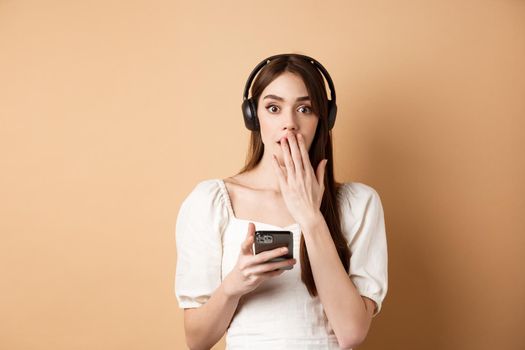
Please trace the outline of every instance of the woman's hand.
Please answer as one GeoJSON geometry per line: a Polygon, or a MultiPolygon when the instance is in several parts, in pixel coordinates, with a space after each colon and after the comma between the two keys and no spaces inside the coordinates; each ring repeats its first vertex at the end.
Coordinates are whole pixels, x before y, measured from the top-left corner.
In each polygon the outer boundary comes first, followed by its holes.
{"type": "Polygon", "coordinates": [[[282,195],[289,212],[300,226],[304,227],[319,214],[322,199],[324,191],[324,177],[327,161],[326,159],[320,162],[315,173],[310,162],[308,151],[306,148],[304,137],[300,134],[295,135],[290,132],[280,142],[284,160],[284,166],[281,165],[274,154],[273,161],[275,171],[278,178],[282,195]]]}
{"type": "Polygon", "coordinates": [[[282,267],[293,265],[296,263],[296,259],[289,259],[282,261],[265,263],[269,260],[283,255],[287,253],[287,248],[278,248],[262,252],[254,256],[252,245],[254,241],[255,227],[254,223],[249,223],[247,236],[245,240],[241,245],[241,250],[236,265],[223,281],[225,293],[230,296],[239,297],[255,289],[264,281],[275,276],[281,275],[286,270],[276,270],[282,267]]]}

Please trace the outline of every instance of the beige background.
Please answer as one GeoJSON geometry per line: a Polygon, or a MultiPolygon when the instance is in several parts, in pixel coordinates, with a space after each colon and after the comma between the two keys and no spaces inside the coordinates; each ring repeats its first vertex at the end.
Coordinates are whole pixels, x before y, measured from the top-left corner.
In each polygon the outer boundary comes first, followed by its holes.
{"type": "Polygon", "coordinates": [[[339,112],[334,134],[336,179],[364,182],[379,191],[385,211],[389,249],[389,293],[362,349],[525,349],[524,266],[525,150],[525,2],[516,0],[440,1],[236,1],[220,2],[145,1],[0,1],[0,349],[184,349],[183,312],[178,309],[173,291],[175,267],[175,218],[182,200],[199,180],[230,176],[243,165],[249,134],[241,122],[241,92],[250,70],[264,57],[281,52],[303,53],[319,59],[331,73],[337,88],[339,112]]]}

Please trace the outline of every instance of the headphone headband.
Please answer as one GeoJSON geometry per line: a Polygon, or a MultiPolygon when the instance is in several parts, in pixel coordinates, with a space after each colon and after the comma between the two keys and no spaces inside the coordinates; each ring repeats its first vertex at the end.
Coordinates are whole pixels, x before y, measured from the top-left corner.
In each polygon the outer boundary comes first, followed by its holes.
{"type": "Polygon", "coordinates": [[[334,86],[331,78],[329,74],[325,68],[316,60],[311,57],[305,55],[299,54],[279,54],[277,55],[271,56],[261,61],[253,70],[249,76],[244,88],[243,99],[244,100],[248,99],[249,89],[257,73],[267,64],[271,61],[277,58],[289,56],[294,56],[302,58],[308,61],[321,71],[321,72],[328,84],[330,92],[330,101],[333,101],[334,104],[336,100],[336,95],[334,86]]]}

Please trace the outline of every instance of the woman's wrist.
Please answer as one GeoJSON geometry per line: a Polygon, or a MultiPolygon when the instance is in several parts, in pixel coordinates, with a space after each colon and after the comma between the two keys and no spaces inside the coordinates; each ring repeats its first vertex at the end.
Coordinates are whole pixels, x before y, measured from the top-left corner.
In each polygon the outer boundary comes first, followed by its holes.
{"type": "Polygon", "coordinates": [[[231,273],[226,276],[226,277],[223,281],[220,287],[221,289],[222,287],[222,292],[227,299],[233,301],[237,301],[242,297],[242,293],[236,290],[236,288],[232,285],[233,283],[231,273]]]}
{"type": "Polygon", "coordinates": [[[321,211],[319,209],[318,211],[308,216],[303,220],[299,223],[303,233],[308,232],[308,233],[315,232],[319,229],[320,225],[322,225],[325,221],[324,217],[321,211]]]}

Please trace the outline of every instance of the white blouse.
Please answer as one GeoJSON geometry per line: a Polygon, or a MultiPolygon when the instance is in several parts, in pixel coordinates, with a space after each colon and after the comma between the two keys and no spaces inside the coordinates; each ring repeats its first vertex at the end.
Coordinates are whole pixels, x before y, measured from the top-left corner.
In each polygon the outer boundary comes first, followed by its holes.
{"type": "MultiPolygon", "coordinates": [[[[297,262],[292,269],[264,282],[253,291],[241,298],[226,335],[227,349],[339,349],[337,340],[324,312],[319,296],[312,298],[301,280],[300,251],[301,230],[297,223],[282,227],[235,217],[226,187],[222,179],[211,179],[200,182],[184,200],[178,214],[176,228],[177,261],[175,281],[175,293],[180,308],[194,308],[202,306],[236,264],[242,243],[246,236],[249,222],[253,222],[257,230],[287,230],[293,233],[293,255],[297,262]]],[[[359,182],[348,182],[342,186],[337,195],[341,216],[342,231],[348,243],[351,253],[349,275],[360,294],[374,300],[377,305],[374,317],[379,313],[388,288],[387,245],[383,210],[379,195],[372,187],[359,182]]]]}

